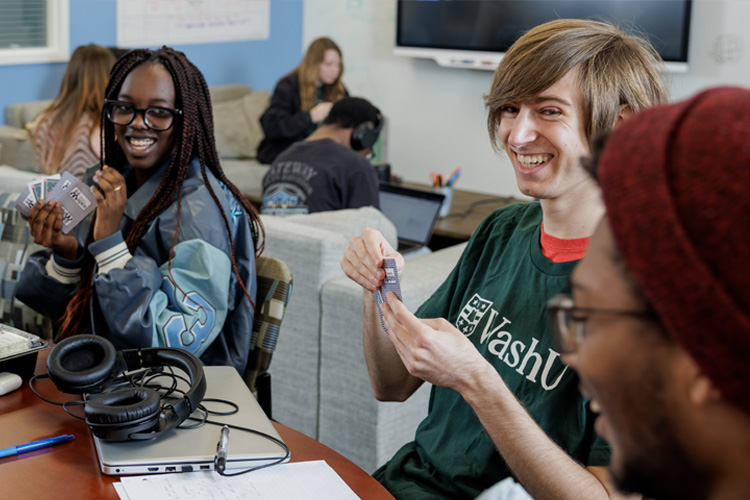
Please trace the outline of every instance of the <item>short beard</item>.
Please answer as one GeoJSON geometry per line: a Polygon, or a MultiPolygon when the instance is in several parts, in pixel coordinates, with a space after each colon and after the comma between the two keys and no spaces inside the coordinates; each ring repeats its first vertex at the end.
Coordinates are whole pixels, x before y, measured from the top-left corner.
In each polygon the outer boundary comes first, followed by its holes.
{"type": "Polygon", "coordinates": [[[652,436],[657,436],[657,444],[645,443],[637,457],[632,457],[624,463],[621,471],[609,470],[613,481],[617,489],[625,493],[639,493],[650,499],[657,500],[703,500],[707,498],[711,483],[708,472],[705,468],[698,466],[676,437],[673,425],[664,417],[660,417],[655,423],[652,436]]]}

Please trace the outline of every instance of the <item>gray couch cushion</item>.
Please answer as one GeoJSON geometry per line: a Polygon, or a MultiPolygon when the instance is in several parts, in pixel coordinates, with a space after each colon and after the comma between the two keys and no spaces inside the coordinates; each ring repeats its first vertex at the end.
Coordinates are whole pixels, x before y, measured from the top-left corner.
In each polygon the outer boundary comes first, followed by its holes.
{"type": "Polygon", "coordinates": [[[295,288],[288,306],[271,367],[274,416],[278,421],[315,439],[318,434],[320,335],[321,308],[320,295],[323,285],[331,279],[344,277],[339,265],[344,248],[352,237],[361,233],[365,227],[379,228],[391,242],[396,239],[396,229],[379,210],[370,207],[296,216],[284,218],[266,215],[261,216],[265,227],[266,237],[265,255],[277,258],[285,262],[292,272],[295,288]]]}
{"type": "Polygon", "coordinates": [[[263,164],[254,159],[219,159],[224,172],[231,182],[245,195],[254,195],[259,197],[262,190],[262,178],[271,166],[263,164]]]}
{"type": "Polygon", "coordinates": [[[5,111],[6,124],[18,128],[25,128],[27,124],[33,121],[39,113],[48,107],[52,102],[51,98],[48,100],[43,100],[19,103],[10,104],[6,106],[5,111]]]}
{"type": "Polygon", "coordinates": [[[262,90],[231,100],[213,102],[214,126],[218,153],[220,158],[257,158],[257,148],[264,136],[260,123],[260,117],[267,107],[270,101],[270,93],[266,90],[262,90]]]}
{"type": "Polygon", "coordinates": [[[32,143],[29,135],[26,130],[8,125],[0,125],[0,164],[9,165],[22,170],[35,170],[36,166],[32,143]]]}
{"type": "Polygon", "coordinates": [[[252,90],[250,86],[246,84],[233,83],[231,84],[227,84],[213,85],[209,87],[209,91],[212,103],[213,104],[220,102],[234,100],[238,99],[252,92],[252,90]]]}
{"type": "Polygon", "coordinates": [[[395,247],[397,243],[397,236],[395,226],[377,209],[373,207],[363,207],[363,208],[321,212],[303,215],[293,215],[286,218],[289,222],[301,223],[307,226],[338,232],[348,236],[346,239],[347,243],[350,238],[360,234],[366,228],[372,228],[381,232],[389,243],[395,247]]]}

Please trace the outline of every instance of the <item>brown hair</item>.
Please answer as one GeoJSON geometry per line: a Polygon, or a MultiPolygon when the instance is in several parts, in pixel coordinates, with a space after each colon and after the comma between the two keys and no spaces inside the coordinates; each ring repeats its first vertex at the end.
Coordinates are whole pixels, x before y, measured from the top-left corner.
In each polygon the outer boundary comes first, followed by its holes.
{"type": "MultiPolygon", "coordinates": [[[[122,56],[115,64],[105,95],[109,99],[116,99],[124,80],[133,69],[141,64],[161,64],[170,74],[174,83],[176,95],[176,106],[181,109],[183,118],[177,126],[174,150],[171,161],[155,193],[142,209],[124,236],[125,241],[131,253],[135,251],[150,222],[156,218],[177,196],[178,216],[177,228],[170,251],[170,263],[179,230],[179,220],[181,212],[181,193],[191,160],[197,157],[200,163],[203,180],[222,216],[230,243],[230,255],[233,271],[251,304],[255,307],[237,268],[230,224],[217,195],[212,188],[206,170],[210,170],[218,180],[230,190],[248,214],[251,232],[257,257],[263,250],[264,231],[260,217],[250,203],[226,176],[221,168],[215,143],[213,117],[208,88],[200,70],[191,63],[183,53],[163,46],[161,50],[136,49],[122,56]]],[[[58,338],[64,338],[87,329],[88,315],[86,311],[93,288],[92,279],[95,260],[87,253],[83,264],[79,286],[62,319],[58,338]]],[[[114,125],[101,113],[103,140],[101,163],[117,168],[125,165],[126,159],[115,138],[114,125]]],[[[86,241],[91,242],[94,225],[93,221],[86,241]]]]}
{"type": "Polygon", "coordinates": [[[323,94],[326,101],[334,103],[342,98],[347,94],[341,79],[344,71],[343,58],[340,48],[334,41],[327,37],[323,37],[315,40],[310,44],[302,61],[295,70],[298,74],[301,109],[307,112],[317,104],[316,95],[316,87],[315,83],[319,76],[320,66],[324,60],[325,52],[330,49],[335,50],[342,59],[341,70],[338,77],[334,83],[330,85],[323,85],[323,94]]]}
{"type": "Polygon", "coordinates": [[[78,137],[74,134],[77,130],[76,124],[85,116],[89,116],[92,126],[89,136],[98,125],[104,101],[104,93],[109,77],[109,73],[115,61],[115,57],[109,49],[93,44],[77,47],[71,56],[63,76],[59,93],[50,105],[35,120],[36,125],[48,120],[58,133],[51,135],[54,141],[50,146],[50,152],[41,166],[42,173],[53,174],[57,172],[67,150],[78,137]]]}
{"type": "Polygon", "coordinates": [[[490,91],[485,97],[485,104],[489,111],[487,122],[489,134],[495,149],[500,149],[498,130],[504,106],[509,103],[522,101],[540,93],[557,82],[573,69],[578,69],[578,84],[583,96],[584,131],[589,140],[608,131],[615,125],[622,104],[629,104],[634,113],[652,105],[668,102],[667,86],[660,72],[661,60],[652,45],[645,38],[627,34],[611,24],[589,20],[561,19],[542,24],[528,31],[511,46],[497,68],[490,91]]]}

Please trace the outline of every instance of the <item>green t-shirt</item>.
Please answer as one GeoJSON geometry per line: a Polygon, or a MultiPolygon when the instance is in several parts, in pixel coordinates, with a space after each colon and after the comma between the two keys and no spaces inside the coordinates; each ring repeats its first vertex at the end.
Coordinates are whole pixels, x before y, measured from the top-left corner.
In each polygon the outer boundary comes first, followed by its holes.
{"type": "MultiPolygon", "coordinates": [[[[606,465],[609,460],[609,447],[593,431],[594,416],[578,390],[578,379],[574,371],[562,363],[554,345],[545,306],[548,299],[557,294],[569,291],[569,276],[576,262],[554,263],[542,255],[539,242],[542,211],[539,202],[513,205],[494,212],[486,218],[475,232],[457,265],[447,279],[417,312],[417,316],[425,318],[444,317],[463,332],[501,375],[505,382],[548,436],[577,461],[585,465],[606,465]]],[[[456,391],[441,387],[433,387],[427,416],[418,427],[414,441],[401,448],[390,461],[373,475],[398,499],[473,498],[511,473],[472,409],[456,391]]]]}

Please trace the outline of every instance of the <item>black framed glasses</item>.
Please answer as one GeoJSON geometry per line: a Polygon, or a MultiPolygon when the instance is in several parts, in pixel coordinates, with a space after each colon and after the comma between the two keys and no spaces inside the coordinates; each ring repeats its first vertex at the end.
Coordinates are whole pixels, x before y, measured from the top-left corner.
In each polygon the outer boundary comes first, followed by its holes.
{"type": "Polygon", "coordinates": [[[548,300],[547,309],[550,318],[552,331],[557,345],[561,353],[568,354],[576,351],[585,336],[585,324],[589,316],[594,314],[635,317],[653,321],[657,319],[655,312],[648,310],[633,310],[598,308],[576,307],[572,296],[565,294],[559,294],[548,300]]]}
{"type": "Polygon", "coordinates": [[[151,129],[157,131],[165,131],[172,127],[175,122],[176,117],[182,115],[182,110],[158,106],[150,106],[146,108],[136,108],[133,104],[128,102],[109,99],[105,101],[105,108],[108,119],[114,124],[126,126],[131,124],[138,113],[142,113],[146,126],[151,129]]]}

